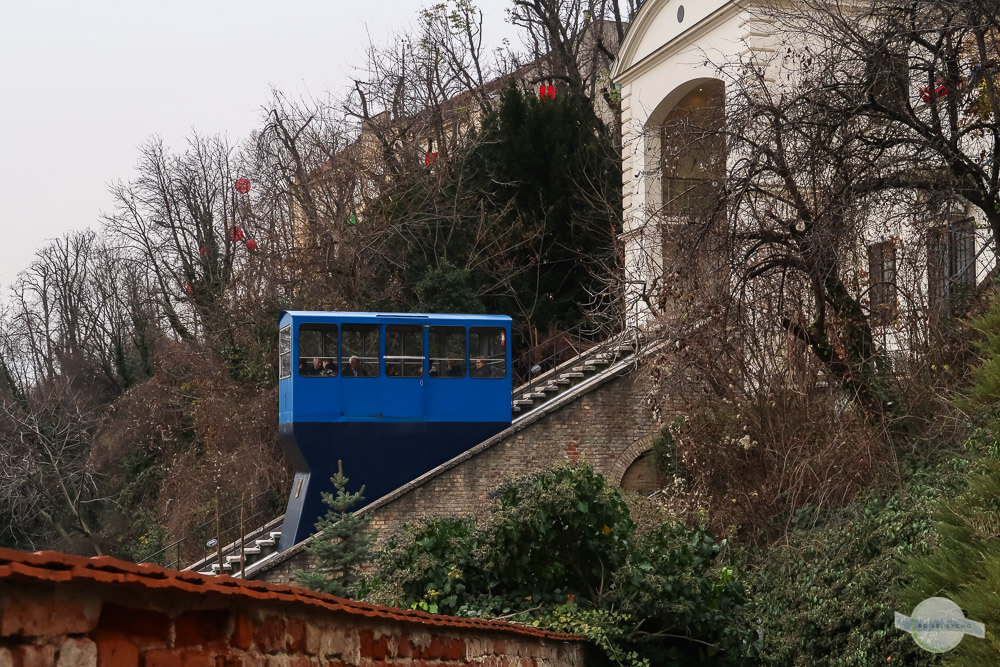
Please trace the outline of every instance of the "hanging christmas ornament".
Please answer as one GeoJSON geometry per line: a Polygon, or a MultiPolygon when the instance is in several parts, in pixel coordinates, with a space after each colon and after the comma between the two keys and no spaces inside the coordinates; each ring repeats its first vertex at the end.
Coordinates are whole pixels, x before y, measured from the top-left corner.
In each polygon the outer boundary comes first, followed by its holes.
{"type": "Polygon", "coordinates": [[[240,177],[235,183],[235,188],[239,193],[243,194],[247,194],[251,188],[251,184],[249,180],[244,177],[240,177]]]}

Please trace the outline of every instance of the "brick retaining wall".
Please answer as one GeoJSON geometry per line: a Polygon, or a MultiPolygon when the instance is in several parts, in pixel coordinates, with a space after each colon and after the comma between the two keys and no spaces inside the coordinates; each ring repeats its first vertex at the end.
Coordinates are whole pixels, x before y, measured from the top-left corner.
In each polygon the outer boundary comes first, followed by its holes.
{"type": "Polygon", "coordinates": [[[291,667],[405,665],[427,667],[466,665],[490,667],[566,667],[584,664],[584,638],[500,622],[439,616],[365,604],[295,588],[170,570],[152,565],[137,565],[105,557],[91,559],[52,552],[28,553],[0,548],[0,667],[237,667],[291,667]]]}
{"type": "MultiPolygon", "coordinates": [[[[545,416],[505,439],[478,451],[457,465],[433,471],[396,497],[374,508],[373,524],[383,537],[405,521],[431,516],[457,516],[481,513],[485,507],[488,493],[507,477],[546,468],[560,462],[587,462],[614,483],[620,483],[629,465],[649,449],[652,436],[659,428],[656,414],[647,399],[650,393],[647,375],[640,371],[614,378],[565,406],[545,416]]],[[[293,581],[295,569],[309,569],[310,557],[299,544],[282,554],[265,570],[252,576],[266,581],[287,583],[293,581]]]]}

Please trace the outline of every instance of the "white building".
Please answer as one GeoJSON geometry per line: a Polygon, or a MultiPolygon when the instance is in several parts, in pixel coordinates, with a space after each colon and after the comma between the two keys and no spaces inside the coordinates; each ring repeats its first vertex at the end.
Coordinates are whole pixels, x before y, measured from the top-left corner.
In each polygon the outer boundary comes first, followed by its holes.
{"type": "MultiPolygon", "coordinates": [[[[625,249],[626,291],[629,304],[637,304],[640,322],[652,314],[647,304],[664,299],[664,266],[669,264],[671,220],[683,214],[684,192],[695,193],[714,176],[712,151],[724,152],[724,147],[693,143],[680,152],[670,145],[672,121],[692,113],[723,114],[729,92],[719,65],[741,61],[769,64],[767,79],[777,85],[790,85],[780,65],[789,37],[778,43],[772,20],[753,3],[730,0],[646,0],[631,25],[612,70],[612,79],[621,89],[623,136],[623,245],[625,249]]],[[[926,325],[914,329],[900,324],[904,312],[921,314],[910,320],[930,321],[955,290],[980,285],[996,266],[990,227],[971,213],[972,208],[960,203],[943,212],[928,205],[927,216],[919,225],[896,221],[869,225],[855,252],[854,278],[860,282],[865,307],[886,314],[872,319],[881,342],[887,350],[913,349],[917,337],[926,339],[926,325]],[[912,289],[907,297],[898,296],[904,283],[912,289]]],[[[919,106],[920,91],[910,86],[919,106]]]]}

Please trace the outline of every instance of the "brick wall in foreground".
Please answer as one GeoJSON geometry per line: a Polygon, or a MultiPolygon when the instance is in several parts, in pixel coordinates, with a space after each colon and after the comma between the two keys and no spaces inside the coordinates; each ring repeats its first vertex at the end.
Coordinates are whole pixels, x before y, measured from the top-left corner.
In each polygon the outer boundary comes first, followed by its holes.
{"type": "Polygon", "coordinates": [[[86,666],[115,667],[274,667],[408,665],[420,666],[475,665],[498,667],[559,667],[584,664],[582,638],[498,622],[440,616],[363,604],[297,588],[168,570],[153,565],[139,566],[105,557],[89,559],[50,552],[30,554],[0,548],[0,667],[86,666]]]}

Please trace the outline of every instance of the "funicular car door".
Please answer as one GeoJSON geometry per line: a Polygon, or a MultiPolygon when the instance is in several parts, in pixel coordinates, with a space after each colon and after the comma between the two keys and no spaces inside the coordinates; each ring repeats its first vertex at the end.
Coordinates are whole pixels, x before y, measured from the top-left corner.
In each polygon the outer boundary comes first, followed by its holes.
{"type": "Polygon", "coordinates": [[[386,419],[407,420],[423,420],[425,413],[425,387],[426,375],[425,326],[421,324],[385,324],[385,347],[384,362],[385,376],[381,384],[382,394],[383,415],[386,419]]]}
{"type": "Polygon", "coordinates": [[[372,323],[344,323],[341,328],[341,345],[340,366],[341,388],[341,406],[342,416],[348,419],[381,419],[383,410],[380,388],[380,325],[372,323]]]}

